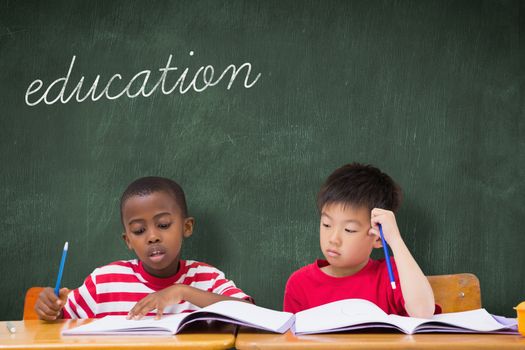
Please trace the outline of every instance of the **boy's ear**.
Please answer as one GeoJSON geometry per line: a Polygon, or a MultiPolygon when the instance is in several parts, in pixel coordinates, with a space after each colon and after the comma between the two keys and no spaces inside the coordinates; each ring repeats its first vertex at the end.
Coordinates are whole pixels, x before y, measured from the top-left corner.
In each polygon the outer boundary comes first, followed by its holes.
{"type": "Polygon", "coordinates": [[[374,232],[372,227],[371,229],[370,227],[369,234],[373,236],[373,248],[382,248],[382,241],[380,236],[374,233],[371,232],[374,232]]]}
{"type": "Polygon", "coordinates": [[[129,240],[126,234],[126,232],[123,232],[122,235],[122,237],[126,244],[128,248],[128,249],[132,250],[132,248],[130,244],[129,240]]]}
{"type": "Polygon", "coordinates": [[[187,238],[191,236],[193,232],[193,229],[195,221],[193,217],[186,217],[184,221],[184,233],[183,231],[184,238],[187,238]]]}
{"type": "Polygon", "coordinates": [[[373,244],[373,248],[382,248],[382,242],[380,237],[376,236],[375,237],[373,244]]]}

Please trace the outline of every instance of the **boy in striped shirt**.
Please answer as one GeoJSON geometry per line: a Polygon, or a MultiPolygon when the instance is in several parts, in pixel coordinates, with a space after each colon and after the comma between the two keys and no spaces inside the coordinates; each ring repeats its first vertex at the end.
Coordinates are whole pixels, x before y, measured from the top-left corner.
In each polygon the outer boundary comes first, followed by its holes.
{"type": "Polygon", "coordinates": [[[226,279],[221,271],[207,264],[190,260],[180,260],[180,253],[183,239],[189,237],[193,233],[194,218],[188,216],[184,192],[176,182],[162,177],[143,177],[130,184],[122,195],[120,206],[121,218],[125,231],[122,235],[127,247],[134,251],[138,259],[126,261],[118,261],[96,269],[86,278],[82,286],[70,292],[67,288],[61,288],[58,298],[50,287],[44,289],[34,308],[42,320],[53,320],[61,318],[99,318],[108,315],[127,315],[128,318],[139,319],[145,316],[161,317],[163,313],[173,313],[190,312],[222,300],[239,300],[253,302],[252,298],[236,287],[233,281],[226,279]]]}

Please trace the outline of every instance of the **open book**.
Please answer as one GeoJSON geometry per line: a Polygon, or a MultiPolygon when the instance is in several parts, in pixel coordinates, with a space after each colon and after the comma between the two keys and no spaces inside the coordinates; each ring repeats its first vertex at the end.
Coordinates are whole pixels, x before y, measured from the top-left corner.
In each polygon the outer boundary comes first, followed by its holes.
{"type": "Polygon", "coordinates": [[[491,315],[484,309],[434,315],[431,319],[425,319],[386,314],[383,310],[371,302],[360,299],[346,299],[305,310],[297,313],[295,323],[292,329],[297,335],[336,332],[372,328],[392,328],[408,334],[430,332],[479,333],[492,333],[517,334],[517,323],[515,319],[508,319],[491,315]]]}
{"type": "Polygon", "coordinates": [[[284,333],[291,327],[294,321],[293,313],[275,311],[248,303],[239,301],[221,301],[193,312],[163,316],[160,320],[156,320],[152,317],[147,317],[140,320],[127,320],[125,316],[108,316],[78,327],[62,331],[62,335],[170,335],[178,333],[187,325],[194,322],[204,320],[216,320],[260,329],[277,333],[284,333]]]}
{"type": "Polygon", "coordinates": [[[195,321],[208,320],[216,320],[278,333],[284,333],[290,328],[296,335],[337,332],[373,328],[390,328],[409,334],[424,332],[498,333],[509,334],[517,334],[517,323],[515,319],[508,319],[490,315],[485,309],[480,309],[469,311],[436,315],[429,319],[424,319],[386,314],[383,310],[371,302],[360,299],[345,299],[302,311],[296,314],[276,311],[239,301],[222,301],[190,313],[179,314],[164,316],[160,321],[149,317],[139,320],[126,320],[125,316],[108,316],[85,325],[63,331],[62,335],[170,335],[178,333],[187,325],[195,321]]]}

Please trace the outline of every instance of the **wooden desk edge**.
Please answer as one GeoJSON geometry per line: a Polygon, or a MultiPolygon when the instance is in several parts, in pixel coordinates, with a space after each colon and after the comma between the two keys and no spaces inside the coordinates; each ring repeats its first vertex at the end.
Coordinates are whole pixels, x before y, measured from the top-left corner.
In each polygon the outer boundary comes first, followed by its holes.
{"type": "Polygon", "coordinates": [[[38,320],[29,320],[25,321],[8,321],[16,327],[16,333],[12,334],[7,330],[7,321],[0,321],[0,349],[87,349],[114,349],[119,350],[142,349],[160,349],[196,347],[204,349],[227,349],[235,346],[235,326],[224,324],[218,327],[210,326],[203,332],[197,332],[198,328],[191,328],[189,333],[182,333],[168,337],[160,336],[61,336],[61,330],[65,327],[73,327],[91,321],[87,320],[78,321],[74,320],[61,320],[50,323],[38,320]]]}
{"type": "Polygon", "coordinates": [[[525,337],[518,335],[484,334],[440,333],[432,333],[409,335],[401,333],[341,333],[295,336],[289,331],[283,334],[265,333],[241,329],[236,336],[235,346],[238,350],[251,349],[340,349],[344,348],[359,349],[441,349],[445,348],[466,350],[483,349],[525,349],[525,337]]]}

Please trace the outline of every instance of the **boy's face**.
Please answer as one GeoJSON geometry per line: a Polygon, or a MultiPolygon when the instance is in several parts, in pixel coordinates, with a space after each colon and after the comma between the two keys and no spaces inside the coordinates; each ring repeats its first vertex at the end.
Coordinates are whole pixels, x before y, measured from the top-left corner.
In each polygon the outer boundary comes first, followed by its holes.
{"type": "Polygon", "coordinates": [[[182,240],[192,234],[194,221],[192,217],[185,218],[175,200],[171,195],[162,191],[142,196],[132,196],[125,201],[122,211],[123,223],[125,227],[124,239],[129,249],[133,250],[137,256],[142,262],[145,270],[152,275],[159,277],[168,277],[174,275],[178,269],[182,240]]]}
{"type": "Polygon", "coordinates": [[[377,236],[368,234],[371,228],[370,211],[366,208],[347,205],[346,206],[341,203],[333,203],[325,205],[322,209],[320,223],[320,243],[323,254],[330,265],[322,269],[331,276],[349,276],[361,270],[368,262],[372,249],[381,247],[381,240],[377,236]]]}

